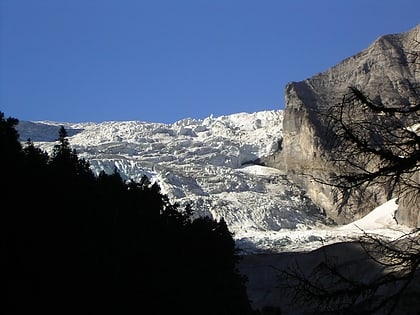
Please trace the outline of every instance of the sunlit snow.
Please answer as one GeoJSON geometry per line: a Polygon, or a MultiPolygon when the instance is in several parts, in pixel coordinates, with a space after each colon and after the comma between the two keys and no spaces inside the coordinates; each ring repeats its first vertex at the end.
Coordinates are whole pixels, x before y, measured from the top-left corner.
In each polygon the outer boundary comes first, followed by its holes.
{"type": "Polygon", "coordinates": [[[159,183],[163,192],[174,202],[178,202],[182,207],[190,203],[199,215],[208,215],[217,219],[224,218],[233,233],[239,247],[244,251],[276,250],[281,251],[314,249],[324,244],[351,239],[359,236],[363,228],[394,237],[404,229],[391,218],[397,206],[392,200],[377,211],[382,214],[370,219],[373,215],[348,226],[332,227],[320,209],[316,207],[301,189],[288,180],[287,175],[276,169],[251,164],[258,159],[281,149],[283,110],[244,113],[201,119],[184,119],[171,124],[131,121],[92,123],[23,122],[17,127],[23,142],[29,137],[40,147],[50,152],[55,143],[51,141],[57,137],[59,125],[63,125],[68,130],[70,143],[80,156],[87,159],[97,175],[101,170],[112,173],[116,167],[125,179],[138,181],[144,175],[159,183]]]}
{"type": "Polygon", "coordinates": [[[249,250],[250,252],[259,251],[275,251],[279,252],[286,251],[309,251],[333,243],[357,240],[366,233],[381,236],[390,240],[399,238],[412,231],[409,227],[397,223],[395,216],[398,206],[396,199],[392,199],[382,205],[374,209],[364,217],[347,225],[323,227],[303,227],[295,229],[252,233],[237,234],[238,242],[243,245],[244,251],[249,250]]]}

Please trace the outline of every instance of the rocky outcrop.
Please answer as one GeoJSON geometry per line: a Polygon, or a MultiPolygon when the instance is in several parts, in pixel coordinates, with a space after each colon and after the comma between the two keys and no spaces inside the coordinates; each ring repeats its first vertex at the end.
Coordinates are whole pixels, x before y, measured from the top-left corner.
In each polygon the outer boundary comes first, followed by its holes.
{"type": "MultiPolygon", "coordinates": [[[[328,164],[328,151],[325,145],[325,124],[322,117],[328,107],[339,102],[350,86],[358,87],[372,99],[379,99],[385,104],[406,104],[412,102],[408,92],[412,83],[420,81],[420,67],[419,63],[408,62],[410,58],[410,52],[417,50],[420,40],[420,25],[407,32],[382,36],[375,41],[365,50],[345,60],[324,72],[300,82],[292,82],[287,85],[285,91],[286,103],[283,124],[283,150],[263,161],[267,165],[286,170],[289,176],[306,190],[313,201],[327,212],[333,218],[342,223],[356,219],[386,200],[386,191],[382,195],[368,196],[363,200],[353,201],[347,205],[345,210],[339,216],[337,206],[334,202],[333,190],[329,187],[313,180],[313,178],[322,178],[335,171],[333,167],[328,164]]],[[[418,222],[415,213],[402,213],[401,218],[407,223],[415,226],[418,222]]]]}

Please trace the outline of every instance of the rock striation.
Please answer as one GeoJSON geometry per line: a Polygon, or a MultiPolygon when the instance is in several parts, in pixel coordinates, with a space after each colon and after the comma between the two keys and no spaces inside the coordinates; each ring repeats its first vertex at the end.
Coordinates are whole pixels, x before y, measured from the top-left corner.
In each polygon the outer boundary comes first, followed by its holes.
{"type": "MultiPolygon", "coordinates": [[[[285,95],[286,103],[283,124],[283,137],[282,150],[266,158],[262,162],[269,166],[275,167],[286,171],[289,177],[304,189],[315,203],[326,211],[328,215],[340,223],[345,223],[363,216],[371,209],[386,201],[386,190],[382,195],[368,196],[363,200],[354,200],[346,206],[345,211],[338,215],[338,207],[335,203],[332,189],[313,180],[313,178],[322,178],[335,171],[333,166],[328,163],[328,151],[325,144],[325,125],[322,115],[329,107],[340,102],[350,86],[358,87],[372,99],[380,99],[382,103],[391,105],[413,103],[409,93],[411,83],[419,83],[420,77],[420,63],[408,62],[413,51],[419,51],[420,35],[420,24],[407,32],[382,36],[377,39],[366,49],[357,54],[346,59],[326,71],[299,82],[290,82],[285,89],[285,95]]],[[[419,209],[406,209],[400,211],[399,216],[404,223],[416,226],[420,225],[419,209]]]]}

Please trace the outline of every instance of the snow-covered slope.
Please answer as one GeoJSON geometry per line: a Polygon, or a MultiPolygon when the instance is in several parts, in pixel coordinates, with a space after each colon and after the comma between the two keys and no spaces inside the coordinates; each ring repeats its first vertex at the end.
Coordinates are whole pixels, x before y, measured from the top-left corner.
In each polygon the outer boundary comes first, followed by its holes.
{"type": "MultiPolygon", "coordinates": [[[[240,113],[227,116],[215,117],[211,116],[202,120],[186,119],[171,124],[153,123],[134,121],[91,123],[25,122],[19,123],[18,130],[23,142],[29,137],[39,146],[47,151],[51,150],[61,124],[68,130],[70,143],[80,156],[87,159],[96,173],[102,171],[113,172],[115,167],[127,179],[138,180],[145,174],[153,181],[158,181],[163,191],[173,201],[182,206],[190,202],[198,215],[208,215],[218,219],[223,217],[237,240],[239,245],[246,249],[275,248],[279,250],[298,249],[309,245],[319,246],[321,238],[328,235],[324,233],[313,233],[317,231],[328,231],[327,219],[302,190],[288,180],[287,176],[276,169],[266,167],[252,163],[260,158],[271,154],[280,149],[282,141],[282,128],[283,112],[280,110],[251,113],[240,113]]],[[[342,231],[339,238],[345,238],[348,232],[342,231]]]]}
{"type": "Polygon", "coordinates": [[[366,233],[383,237],[390,240],[399,238],[404,236],[412,231],[412,229],[397,222],[395,218],[395,213],[398,209],[398,205],[395,198],[374,209],[364,217],[347,225],[335,226],[312,226],[303,228],[291,229],[283,229],[278,231],[250,232],[243,234],[239,233],[237,236],[237,242],[245,252],[273,252],[296,251],[310,251],[326,245],[337,243],[357,240],[366,233]]]}

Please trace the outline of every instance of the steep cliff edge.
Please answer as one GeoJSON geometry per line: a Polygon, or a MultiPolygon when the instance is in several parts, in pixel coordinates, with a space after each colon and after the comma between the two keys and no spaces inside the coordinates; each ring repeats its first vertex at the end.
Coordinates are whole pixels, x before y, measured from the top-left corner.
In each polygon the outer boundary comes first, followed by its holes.
{"type": "MultiPolygon", "coordinates": [[[[340,102],[350,86],[358,87],[372,99],[379,99],[385,104],[393,105],[398,104],[406,104],[414,101],[409,95],[410,84],[419,83],[420,77],[420,67],[419,63],[408,62],[411,52],[418,49],[420,38],[420,24],[407,32],[382,36],[375,41],[365,50],[345,60],[324,72],[300,82],[290,82],[285,89],[286,104],[283,125],[283,141],[282,150],[263,161],[267,165],[286,170],[291,179],[304,188],[313,201],[339,223],[346,223],[362,216],[381,203],[386,202],[386,191],[382,194],[376,195],[367,193],[363,198],[349,202],[339,216],[338,206],[334,201],[334,197],[331,187],[319,183],[312,178],[325,178],[330,173],[335,171],[334,167],[328,163],[328,151],[325,144],[325,122],[322,115],[331,106],[340,102]]],[[[400,207],[399,217],[406,224],[419,225],[418,209],[400,207]]]]}

